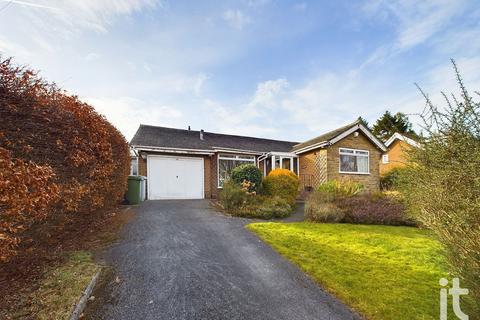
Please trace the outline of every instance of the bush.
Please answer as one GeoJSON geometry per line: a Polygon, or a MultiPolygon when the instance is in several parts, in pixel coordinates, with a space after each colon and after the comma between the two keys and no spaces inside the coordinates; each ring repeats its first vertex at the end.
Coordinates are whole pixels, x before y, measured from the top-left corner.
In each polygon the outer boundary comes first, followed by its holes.
{"type": "Polygon", "coordinates": [[[315,222],[330,223],[335,223],[340,222],[344,219],[344,214],[342,210],[333,202],[333,198],[320,192],[313,192],[308,198],[305,205],[305,216],[307,220],[315,222]]]}
{"type": "Polygon", "coordinates": [[[345,198],[339,201],[338,206],[344,213],[343,222],[355,224],[366,224],[389,225],[406,225],[413,226],[415,225],[414,221],[408,218],[406,214],[404,205],[400,202],[391,197],[380,194],[363,194],[353,197],[345,198]]]}
{"type": "Polygon", "coordinates": [[[340,180],[342,181],[335,180],[331,180],[327,182],[320,185],[317,189],[318,192],[331,194],[335,198],[350,197],[360,193],[364,188],[362,184],[348,180],[340,180]]]}
{"type": "Polygon", "coordinates": [[[380,177],[380,185],[382,190],[396,190],[398,187],[401,179],[401,175],[405,172],[405,168],[401,167],[395,167],[397,168],[393,168],[380,177]]]}
{"type": "Polygon", "coordinates": [[[259,168],[252,164],[243,164],[233,169],[231,174],[231,178],[234,183],[240,184],[246,181],[250,182],[251,184],[249,188],[250,192],[254,191],[257,192],[260,190],[262,181],[262,174],[259,168]]]}
{"type": "Polygon", "coordinates": [[[449,100],[445,94],[447,107],[436,107],[423,92],[427,105],[426,111],[421,116],[424,120],[424,131],[426,136],[421,142],[422,148],[412,148],[409,152],[410,161],[414,164],[408,167],[405,176],[401,181],[400,188],[406,199],[409,210],[423,225],[433,230],[446,249],[452,277],[461,277],[463,286],[469,289],[472,302],[469,314],[471,318],[480,318],[480,171],[480,101],[474,101],[466,89],[454,62],[454,67],[462,96],[449,100]]]}
{"type": "Polygon", "coordinates": [[[293,206],[288,201],[277,196],[272,196],[274,197],[257,195],[248,191],[248,188],[242,187],[231,181],[227,181],[220,192],[219,201],[225,212],[234,216],[252,218],[268,219],[273,218],[280,218],[288,216],[293,210],[293,206]]]}
{"type": "Polygon", "coordinates": [[[286,217],[292,213],[293,209],[293,208],[287,200],[279,197],[277,196],[273,196],[275,197],[267,197],[259,207],[260,212],[270,212],[272,213],[272,217],[277,218],[282,218],[286,217]]]}
{"type": "Polygon", "coordinates": [[[0,213],[0,260],[7,261],[27,235],[27,231],[40,220],[62,216],[71,218],[75,212],[78,216],[115,205],[123,197],[126,187],[130,164],[129,148],[123,136],[109,123],[90,106],[78,100],[76,96],[68,95],[53,84],[49,84],[37,76],[35,72],[13,65],[10,59],[4,60],[0,59],[0,160],[1,164],[0,213]]]}
{"type": "Polygon", "coordinates": [[[285,169],[275,169],[270,172],[267,177],[264,178],[263,182],[263,186],[265,194],[272,196],[277,196],[281,198],[286,200],[291,206],[295,205],[296,199],[298,194],[299,184],[299,180],[298,176],[289,170],[285,169]]]}
{"type": "Polygon", "coordinates": [[[219,194],[219,199],[220,203],[225,211],[230,214],[234,215],[238,215],[247,204],[251,202],[252,195],[248,194],[247,191],[240,186],[228,179],[224,184],[222,189],[219,194]]]}

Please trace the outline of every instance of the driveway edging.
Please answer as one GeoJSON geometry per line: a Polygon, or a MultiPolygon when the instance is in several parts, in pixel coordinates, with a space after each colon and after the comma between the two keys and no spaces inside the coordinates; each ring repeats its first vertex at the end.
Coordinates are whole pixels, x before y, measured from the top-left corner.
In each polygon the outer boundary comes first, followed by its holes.
{"type": "Polygon", "coordinates": [[[97,282],[100,274],[101,273],[101,269],[95,273],[91,280],[89,284],[84,291],[80,299],[76,305],[74,309],[70,318],[70,320],[78,320],[80,316],[85,308],[87,302],[90,297],[97,282]]]}

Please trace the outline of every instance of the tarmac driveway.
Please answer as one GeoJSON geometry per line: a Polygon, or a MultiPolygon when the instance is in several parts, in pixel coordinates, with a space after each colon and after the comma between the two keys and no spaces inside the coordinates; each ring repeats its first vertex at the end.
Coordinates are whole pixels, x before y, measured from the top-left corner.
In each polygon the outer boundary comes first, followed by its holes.
{"type": "Polygon", "coordinates": [[[120,281],[109,284],[95,292],[97,303],[87,308],[87,317],[94,319],[281,319],[289,320],[302,319],[359,319],[347,307],[326,293],[296,267],[275,252],[243,227],[249,220],[225,217],[210,209],[208,201],[199,200],[163,201],[147,201],[138,208],[136,218],[125,228],[122,240],[108,250],[105,255],[106,262],[113,267],[120,281]]]}

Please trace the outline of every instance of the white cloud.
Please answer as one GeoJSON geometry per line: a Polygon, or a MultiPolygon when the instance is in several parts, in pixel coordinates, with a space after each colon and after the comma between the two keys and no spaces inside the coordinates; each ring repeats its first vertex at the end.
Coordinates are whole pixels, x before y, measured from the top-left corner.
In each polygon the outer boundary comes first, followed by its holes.
{"type": "Polygon", "coordinates": [[[196,96],[200,96],[202,94],[202,90],[204,85],[209,78],[208,76],[202,73],[197,75],[193,85],[193,90],[196,96]]]}
{"type": "Polygon", "coordinates": [[[270,109],[278,106],[278,100],[280,96],[289,85],[289,82],[284,78],[280,78],[275,80],[269,80],[258,84],[256,91],[252,99],[247,105],[254,108],[268,108],[270,109]]]}
{"type": "Polygon", "coordinates": [[[234,10],[230,9],[226,11],[225,11],[223,15],[223,18],[230,26],[239,30],[241,30],[247,25],[251,23],[251,19],[240,10],[234,10]]]}
{"type": "Polygon", "coordinates": [[[85,57],[85,60],[90,61],[96,60],[100,58],[102,56],[99,54],[94,52],[90,52],[92,53],[88,53],[85,57]]]}
{"type": "Polygon", "coordinates": [[[7,37],[0,34],[0,54],[10,54],[14,51],[18,56],[27,57],[31,56],[31,52],[26,48],[16,42],[12,41],[8,38],[7,37]]]}
{"type": "Polygon", "coordinates": [[[305,11],[307,8],[307,3],[305,2],[301,2],[294,4],[293,8],[295,9],[293,10],[300,11],[305,11]]]}
{"type": "Polygon", "coordinates": [[[74,0],[54,1],[40,0],[35,2],[29,1],[13,1],[12,5],[20,6],[21,10],[16,11],[27,17],[28,21],[35,23],[38,28],[55,32],[57,36],[60,35],[66,36],[72,33],[87,29],[105,33],[115,17],[121,15],[128,15],[145,8],[152,8],[159,2],[155,0],[110,0],[106,1],[90,0],[86,0],[78,1],[74,0]]]}
{"type": "Polygon", "coordinates": [[[397,36],[392,42],[384,44],[375,50],[366,61],[364,66],[374,63],[381,63],[393,56],[430,40],[435,36],[443,34],[453,19],[466,9],[466,0],[460,0],[453,1],[447,0],[427,0],[423,1],[409,0],[369,0],[363,7],[363,11],[369,17],[375,17],[387,24],[394,26],[397,36]]]}
{"type": "Polygon", "coordinates": [[[128,141],[131,139],[138,128],[139,124],[147,124],[177,127],[183,126],[182,113],[176,107],[161,105],[127,96],[121,97],[97,97],[85,98],[86,102],[93,106],[97,112],[103,115],[124,134],[128,141]]]}

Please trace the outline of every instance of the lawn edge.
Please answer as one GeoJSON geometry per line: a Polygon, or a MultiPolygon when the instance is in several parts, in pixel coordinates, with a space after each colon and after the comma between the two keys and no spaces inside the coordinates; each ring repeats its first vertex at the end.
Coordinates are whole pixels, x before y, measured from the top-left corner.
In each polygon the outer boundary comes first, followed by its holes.
{"type": "Polygon", "coordinates": [[[102,270],[101,268],[100,270],[95,273],[90,282],[82,294],[78,302],[75,306],[70,317],[70,320],[78,320],[80,317],[86,306],[87,302],[91,295],[97,282],[102,270]]]}

